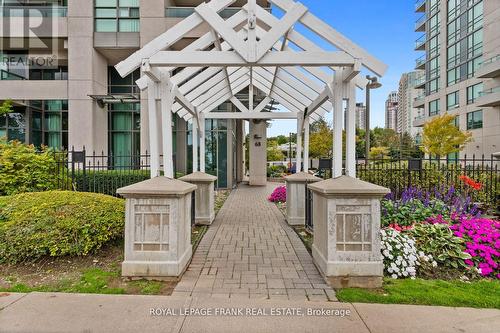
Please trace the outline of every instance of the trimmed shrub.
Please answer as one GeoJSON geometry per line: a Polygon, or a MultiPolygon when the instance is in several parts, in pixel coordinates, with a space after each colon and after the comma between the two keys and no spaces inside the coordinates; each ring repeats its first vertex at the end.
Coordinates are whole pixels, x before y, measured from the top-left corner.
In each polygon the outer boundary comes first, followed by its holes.
{"type": "Polygon", "coordinates": [[[37,152],[36,148],[32,145],[28,145],[15,141],[8,142],[0,140],[0,195],[12,195],[18,193],[44,191],[57,188],[59,181],[57,174],[57,164],[53,152],[43,147],[41,152],[37,152]]]}
{"type": "Polygon", "coordinates": [[[116,196],[116,190],[119,188],[140,182],[150,178],[150,170],[114,170],[92,171],[87,171],[84,173],[80,170],[75,172],[74,179],[74,190],[82,192],[93,192],[102,193],[108,195],[116,196]]]}
{"type": "Polygon", "coordinates": [[[25,193],[12,196],[0,197],[0,262],[6,262],[13,263],[30,260],[35,260],[43,256],[59,256],[70,255],[75,256],[86,255],[100,248],[109,241],[122,238],[124,229],[124,200],[100,194],[63,191],[48,191],[37,193],[25,193]]]}

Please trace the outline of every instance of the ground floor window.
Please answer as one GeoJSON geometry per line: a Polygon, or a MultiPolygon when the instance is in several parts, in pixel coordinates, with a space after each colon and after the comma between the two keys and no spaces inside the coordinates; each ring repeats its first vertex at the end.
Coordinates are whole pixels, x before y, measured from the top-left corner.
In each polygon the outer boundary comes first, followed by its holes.
{"type": "Polygon", "coordinates": [[[113,155],[113,166],[130,166],[132,156],[140,156],[140,103],[120,103],[118,104],[110,104],[109,107],[108,133],[109,145],[109,152],[112,157],[113,155]]]}
{"type": "Polygon", "coordinates": [[[28,101],[15,101],[13,107],[13,112],[0,117],[0,137],[4,137],[8,140],[15,140],[34,145],[38,147],[44,145],[57,150],[63,150],[68,148],[68,100],[30,100],[28,101]]]}

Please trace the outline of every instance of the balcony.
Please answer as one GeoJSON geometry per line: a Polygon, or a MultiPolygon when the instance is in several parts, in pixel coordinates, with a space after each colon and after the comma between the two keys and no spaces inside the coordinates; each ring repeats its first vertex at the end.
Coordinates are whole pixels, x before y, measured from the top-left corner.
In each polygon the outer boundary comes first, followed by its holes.
{"type": "Polygon", "coordinates": [[[31,17],[35,16],[50,17],[67,17],[67,7],[57,6],[2,6],[0,9],[0,17],[31,17]]]}
{"type": "Polygon", "coordinates": [[[416,21],[415,26],[415,31],[418,32],[425,32],[426,15],[424,14],[416,21]]]}
{"type": "Polygon", "coordinates": [[[416,78],[414,88],[417,89],[421,89],[425,88],[426,76],[424,75],[422,75],[416,78]]]}
{"type": "Polygon", "coordinates": [[[416,127],[421,127],[425,124],[426,120],[426,117],[422,115],[415,117],[413,122],[413,126],[416,127]]]}
{"type": "Polygon", "coordinates": [[[425,12],[426,8],[426,0],[416,0],[415,7],[415,12],[425,12]]]}
{"type": "Polygon", "coordinates": [[[477,105],[480,107],[496,107],[500,106],[500,87],[496,87],[494,88],[488,89],[483,91],[479,93],[479,97],[476,100],[477,105]]]}
{"type": "MultiPolygon", "coordinates": [[[[194,13],[196,7],[167,7],[165,11],[165,17],[172,18],[185,18],[189,16],[194,13]]],[[[219,15],[224,19],[228,18],[239,12],[243,8],[237,7],[229,7],[219,12],[219,15]]],[[[271,12],[271,8],[265,8],[265,10],[271,12]]]]}
{"type": "Polygon", "coordinates": [[[421,51],[425,50],[426,39],[426,35],[425,34],[423,35],[415,41],[415,50],[417,51],[421,51]]]}
{"type": "Polygon", "coordinates": [[[425,54],[420,57],[416,59],[415,63],[415,69],[420,70],[424,70],[425,68],[426,60],[426,56],[425,54]]]}
{"type": "Polygon", "coordinates": [[[413,103],[413,107],[417,108],[421,108],[425,106],[425,95],[423,94],[416,97],[413,103]]]}
{"type": "Polygon", "coordinates": [[[493,57],[482,62],[481,66],[480,67],[477,71],[476,73],[477,77],[482,78],[495,78],[500,76],[500,55],[497,55],[493,57]]]}

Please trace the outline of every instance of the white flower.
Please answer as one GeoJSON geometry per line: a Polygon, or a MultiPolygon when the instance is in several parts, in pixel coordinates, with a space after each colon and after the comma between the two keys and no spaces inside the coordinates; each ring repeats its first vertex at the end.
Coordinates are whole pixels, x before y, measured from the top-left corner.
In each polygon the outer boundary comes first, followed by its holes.
{"type": "Polygon", "coordinates": [[[397,279],[399,277],[395,274],[393,274],[390,276],[394,279],[397,279]]]}
{"type": "Polygon", "coordinates": [[[437,262],[435,261],[433,261],[432,264],[433,267],[437,267],[437,262]]]}

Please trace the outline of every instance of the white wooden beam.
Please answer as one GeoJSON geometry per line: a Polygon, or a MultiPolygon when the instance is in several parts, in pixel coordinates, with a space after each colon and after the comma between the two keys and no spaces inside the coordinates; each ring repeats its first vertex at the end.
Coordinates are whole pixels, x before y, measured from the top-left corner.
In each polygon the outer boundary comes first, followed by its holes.
{"type": "Polygon", "coordinates": [[[205,140],[206,136],[205,125],[205,118],[203,114],[200,114],[200,123],[201,127],[199,128],[200,132],[200,158],[199,162],[200,166],[200,172],[201,172],[205,173],[206,169],[205,167],[206,163],[206,149],[205,140]]]}
{"type": "Polygon", "coordinates": [[[304,148],[303,155],[304,162],[303,171],[307,173],[308,173],[309,169],[309,152],[310,130],[309,117],[305,117],[303,124],[304,130],[304,148]]]}
{"type": "Polygon", "coordinates": [[[232,103],[234,105],[242,112],[244,113],[249,112],[248,108],[244,106],[240,100],[234,96],[235,95],[231,93],[233,96],[230,100],[232,103]]]}
{"type": "Polygon", "coordinates": [[[172,108],[175,96],[175,86],[170,81],[170,74],[163,74],[161,78],[160,88],[161,88],[160,94],[161,98],[161,116],[162,121],[160,124],[162,131],[163,164],[164,176],[170,178],[174,178],[172,134],[172,108]]]}
{"type": "Polygon", "coordinates": [[[354,67],[346,69],[344,72],[343,82],[347,83],[354,79],[360,72],[361,70],[361,62],[359,59],[355,59],[354,67]]]}
{"type": "Polygon", "coordinates": [[[256,9],[257,5],[256,4],[256,0],[248,0],[247,5],[248,8],[247,13],[247,22],[248,36],[246,44],[247,44],[247,55],[246,59],[250,62],[256,62],[258,58],[257,57],[257,37],[256,32],[257,24],[256,9]]]}
{"type": "Polygon", "coordinates": [[[297,173],[302,171],[302,138],[303,116],[299,114],[297,117],[297,123],[296,144],[296,171],[297,173]]]}
{"type": "MultiPolygon", "coordinates": [[[[227,92],[225,95],[218,96],[217,99],[212,102],[203,109],[200,109],[201,114],[209,114],[218,106],[231,98],[231,94],[227,92]]],[[[235,94],[239,93],[242,90],[247,87],[249,83],[249,79],[246,80],[248,81],[245,81],[239,84],[234,86],[234,90],[235,94]]]]}
{"type": "Polygon", "coordinates": [[[255,108],[253,111],[254,112],[261,112],[271,100],[272,99],[268,96],[266,96],[255,108]]]}
{"type": "Polygon", "coordinates": [[[334,107],[333,114],[333,145],[332,149],[333,153],[333,168],[332,173],[334,179],[342,175],[343,147],[342,140],[343,120],[343,101],[342,96],[343,86],[343,74],[342,70],[338,70],[334,75],[333,86],[333,99],[331,102],[334,107]]]}
{"type": "Polygon", "coordinates": [[[241,58],[247,60],[247,50],[246,46],[244,42],[237,34],[233,28],[226,24],[226,23],[207,3],[203,3],[196,7],[195,6],[195,11],[207,22],[209,26],[217,32],[226,42],[230,44],[235,51],[239,54],[241,58]]]}
{"type": "Polygon", "coordinates": [[[205,114],[205,119],[297,119],[298,113],[296,112],[258,112],[260,113],[254,112],[245,113],[239,112],[210,112],[205,114]]]}
{"type": "Polygon", "coordinates": [[[290,30],[297,21],[307,12],[307,8],[303,5],[299,3],[295,3],[292,7],[284,16],[281,20],[275,24],[271,25],[271,29],[267,32],[259,42],[257,56],[257,60],[261,59],[273,46],[276,42],[290,30]]]}
{"type": "MultiPolygon", "coordinates": [[[[304,51],[317,51],[315,52],[323,51],[323,49],[311,41],[295,30],[290,30],[287,35],[287,39],[294,44],[304,51]]],[[[280,21],[276,17],[267,11],[258,6],[257,11],[260,20],[262,20],[266,25],[272,26],[278,23],[280,21]]],[[[312,75],[321,80],[326,84],[331,82],[331,73],[325,73],[322,69],[313,67],[310,68],[306,67],[304,69],[311,73],[312,75]]],[[[360,77],[356,77],[356,84],[360,89],[364,89],[367,83],[365,78],[360,77]]],[[[291,48],[286,47],[281,51],[291,51],[291,48]]],[[[246,9],[245,5],[242,9],[246,9]]]]}
{"type": "MultiPolygon", "coordinates": [[[[243,59],[234,51],[192,51],[188,52],[176,51],[160,51],[150,58],[150,66],[185,67],[217,66],[215,67],[232,66],[250,67],[257,65],[248,62],[243,59]]],[[[334,51],[312,52],[308,51],[298,52],[285,51],[281,52],[269,52],[262,58],[258,61],[258,66],[328,66],[349,67],[354,65],[354,58],[342,51],[334,51]]]]}
{"type": "Polygon", "coordinates": [[[351,177],[356,178],[356,115],[355,117],[356,109],[356,89],[353,82],[346,83],[347,92],[346,96],[347,100],[346,123],[346,175],[351,177]]]}
{"type": "Polygon", "coordinates": [[[160,154],[159,145],[160,139],[157,102],[157,98],[159,97],[159,84],[154,82],[150,80],[150,83],[148,89],[148,113],[149,137],[150,159],[150,177],[153,178],[160,176],[160,154]]]}
{"type": "MultiPolygon", "coordinates": [[[[193,172],[197,172],[199,163],[198,162],[198,143],[199,137],[198,122],[194,121],[192,123],[192,156],[193,172]]],[[[201,154],[203,158],[205,154],[204,150],[201,154]]]]}
{"type": "Polygon", "coordinates": [[[314,112],[329,99],[329,89],[330,88],[326,87],[325,88],[315,100],[311,102],[312,103],[307,106],[307,109],[306,116],[308,116],[314,112]]]}
{"type": "MultiPolygon", "coordinates": [[[[327,41],[336,47],[347,52],[354,57],[363,60],[363,65],[379,76],[383,76],[388,67],[385,64],[354,43],[320,19],[308,12],[300,19],[301,23],[327,41]]],[[[291,0],[269,0],[275,5],[285,11],[289,11],[294,6],[295,2],[291,0]]]]}
{"type": "MultiPolygon", "coordinates": [[[[150,57],[157,52],[166,49],[184,37],[184,35],[188,33],[204,22],[204,21],[198,14],[194,13],[187,18],[183,20],[165,32],[148,43],[139,50],[134,53],[126,59],[115,66],[116,69],[121,76],[124,77],[140,67],[142,60],[150,57]]],[[[213,0],[207,4],[212,10],[218,12],[237,1],[235,0],[213,0]]]]}

